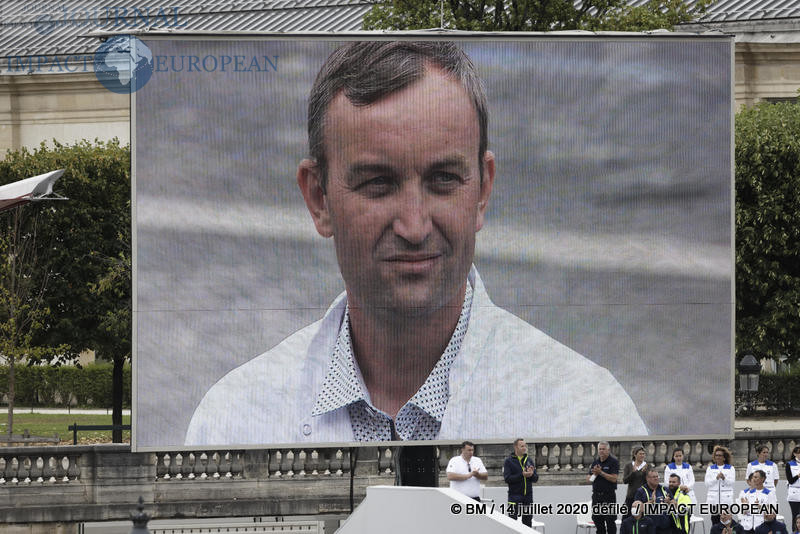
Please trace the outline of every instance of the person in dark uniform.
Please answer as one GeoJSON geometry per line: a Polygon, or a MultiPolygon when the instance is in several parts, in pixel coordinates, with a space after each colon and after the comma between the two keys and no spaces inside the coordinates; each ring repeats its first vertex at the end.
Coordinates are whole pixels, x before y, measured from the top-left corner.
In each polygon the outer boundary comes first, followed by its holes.
{"type": "MultiPolygon", "coordinates": [[[[792,459],[785,464],[785,472],[788,483],[787,494],[787,499],[789,503],[791,511],[791,516],[794,518],[800,516],[800,446],[796,446],[792,451],[792,459]]],[[[792,528],[797,528],[794,523],[792,528]]]]}
{"type": "Polygon", "coordinates": [[[649,519],[643,515],[644,510],[641,502],[637,501],[633,501],[630,505],[629,509],[631,513],[627,518],[622,521],[620,532],[622,534],[655,534],[655,529],[649,519]]]}
{"type": "MultiPolygon", "coordinates": [[[[503,477],[508,486],[508,516],[515,521],[522,511],[520,507],[525,505],[529,508],[532,503],[532,483],[538,482],[538,476],[533,459],[527,455],[527,445],[523,438],[517,438],[514,442],[514,452],[504,461],[503,470],[503,477]]],[[[522,523],[531,528],[532,522],[532,515],[528,512],[522,514],[522,523]]]]}
{"type": "Polygon", "coordinates": [[[735,521],[730,513],[725,512],[720,514],[720,522],[711,527],[710,534],[743,534],[743,528],[739,523],[735,521]]]}
{"type": "Polygon", "coordinates": [[[788,534],[788,532],[785,524],[776,519],[776,514],[765,514],[765,521],[754,530],[755,534],[788,534]]]}
{"type": "Polygon", "coordinates": [[[608,508],[616,508],[616,493],[619,470],[619,461],[610,452],[610,446],[608,442],[603,441],[598,443],[598,458],[592,462],[587,480],[592,484],[592,518],[598,534],[616,534],[616,513],[609,514],[607,510],[603,510],[605,504],[608,508]]]}
{"type": "MultiPolygon", "coordinates": [[[[671,498],[668,492],[659,482],[659,476],[658,471],[654,468],[649,468],[646,473],[645,482],[635,493],[635,500],[639,501],[651,506],[663,503],[669,503],[671,498]]],[[[657,534],[672,534],[672,525],[671,516],[665,513],[656,513],[648,512],[647,515],[654,527],[657,534]]]]}

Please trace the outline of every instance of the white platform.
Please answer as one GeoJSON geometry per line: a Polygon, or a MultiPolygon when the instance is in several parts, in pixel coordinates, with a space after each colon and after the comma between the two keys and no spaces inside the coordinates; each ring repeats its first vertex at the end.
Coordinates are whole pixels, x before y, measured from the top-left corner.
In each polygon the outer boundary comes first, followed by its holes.
{"type": "Polygon", "coordinates": [[[469,514],[465,512],[468,506],[479,505],[476,501],[448,488],[433,488],[378,486],[367,487],[367,496],[339,530],[336,534],[359,534],[377,532],[384,534],[440,534],[444,532],[457,532],[461,534],[508,534],[512,533],[529,534],[536,532],[498,512],[469,514]],[[452,510],[461,510],[457,514],[452,510]]]}

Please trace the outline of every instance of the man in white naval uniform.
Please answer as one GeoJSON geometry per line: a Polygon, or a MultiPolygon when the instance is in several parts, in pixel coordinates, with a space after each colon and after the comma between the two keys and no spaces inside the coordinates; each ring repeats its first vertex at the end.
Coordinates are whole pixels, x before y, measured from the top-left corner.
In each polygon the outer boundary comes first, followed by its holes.
{"type": "Polygon", "coordinates": [[[475,236],[482,226],[495,175],[495,157],[487,148],[488,113],[481,84],[468,57],[451,42],[352,42],[334,51],[320,71],[309,98],[309,141],[311,157],[299,163],[297,182],[319,234],[333,239],[345,289],[321,320],[293,334],[276,347],[231,371],[210,389],[193,415],[185,441],[186,445],[280,444],[394,440],[461,440],[466,434],[483,440],[518,435],[550,437],[641,436],[648,432],[629,396],[609,372],[492,303],[473,264],[475,236]]]}
{"type": "MultiPolygon", "coordinates": [[[[767,475],[762,469],[756,469],[752,475],[752,487],[743,491],[746,503],[752,506],[767,506],[772,505],[777,506],[777,501],[774,488],[771,489],[766,487],[765,482],[767,475]]],[[[758,526],[764,522],[765,513],[771,513],[767,510],[759,513],[744,514],[740,514],[740,522],[746,531],[754,531],[758,526]]]]}

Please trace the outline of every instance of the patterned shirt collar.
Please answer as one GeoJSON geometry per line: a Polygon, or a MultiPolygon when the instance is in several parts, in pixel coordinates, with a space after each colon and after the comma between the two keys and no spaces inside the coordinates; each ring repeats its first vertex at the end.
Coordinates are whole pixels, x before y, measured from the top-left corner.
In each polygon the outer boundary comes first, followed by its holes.
{"type": "Polygon", "coordinates": [[[349,306],[347,307],[337,340],[333,348],[329,367],[311,415],[318,416],[343,408],[348,410],[356,441],[419,440],[435,439],[438,435],[449,397],[449,370],[459,351],[469,323],[473,289],[469,281],[466,286],[465,297],[457,325],[442,355],[421,387],[398,412],[394,422],[390,417],[373,406],[354,356],[349,325],[349,306]]]}

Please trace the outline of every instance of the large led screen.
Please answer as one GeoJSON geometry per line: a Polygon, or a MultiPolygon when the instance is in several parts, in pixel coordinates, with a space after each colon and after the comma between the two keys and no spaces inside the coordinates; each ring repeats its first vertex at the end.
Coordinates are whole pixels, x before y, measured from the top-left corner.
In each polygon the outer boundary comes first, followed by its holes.
{"type": "Polygon", "coordinates": [[[732,430],[732,40],[717,36],[471,36],[452,41],[406,36],[364,43],[343,37],[142,37],[156,70],[133,98],[134,170],[134,447],[139,450],[408,441],[590,440],[600,438],[729,436],[732,430]]]}

